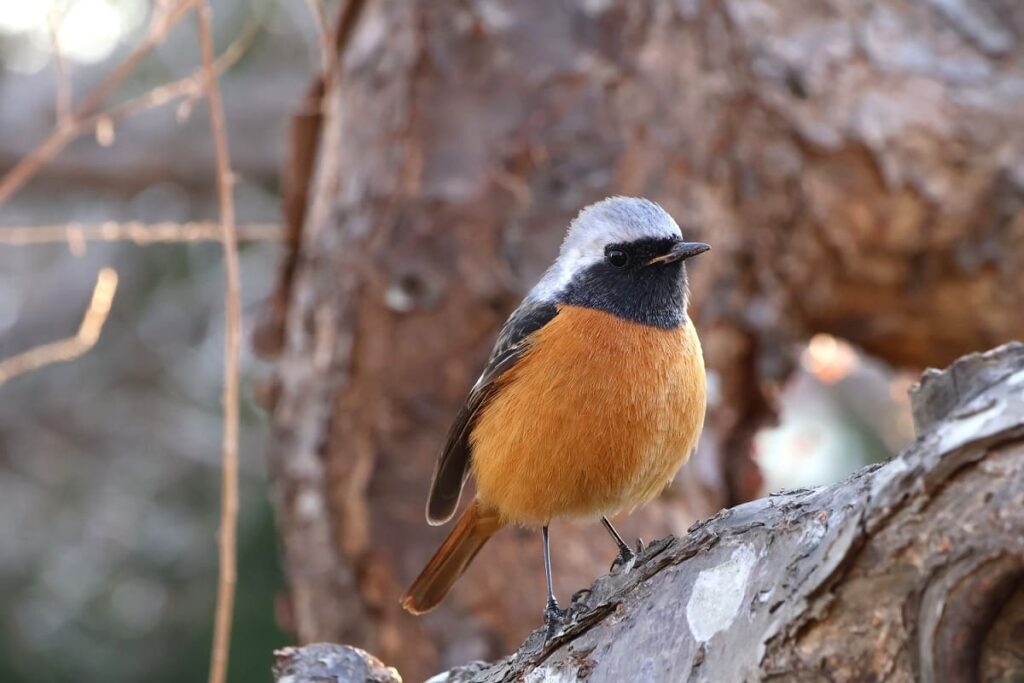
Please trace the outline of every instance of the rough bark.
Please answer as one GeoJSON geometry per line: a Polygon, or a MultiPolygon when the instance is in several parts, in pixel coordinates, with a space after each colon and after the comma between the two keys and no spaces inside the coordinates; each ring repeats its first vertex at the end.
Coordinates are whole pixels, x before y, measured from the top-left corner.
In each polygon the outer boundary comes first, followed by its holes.
{"type": "MultiPolygon", "coordinates": [[[[429,3],[381,0],[367,4],[326,90],[319,148],[300,234],[266,338],[280,339],[271,461],[298,638],[353,642],[379,653],[416,679],[428,670],[513,648],[536,620],[542,573],[534,536],[510,531],[495,538],[442,609],[418,622],[398,612],[396,597],[444,533],[422,526],[422,505],[433,459],[452,414],[485,359],[496,328],[553,256],[567,222],[581,206],[611,193],[642,194],[659,201],[679,219],[688,235],[713,243],[715,251],[693,270],[693,308],[716,390],[699,454],[662,501],[629,519],[626,532],[649,536],[682,531],[693,519],[754,495],[759,482],[747,449],[755,430],[772,416],[772,394],[793,368],[792,343],[819,330],[839,334],[897,365],[944,364],[958,355],[1024,334],[1022,267],[1024,263],[1024,94],[1024,5],[1005,1],[729,0],[672,3],[612,0],[429,3]]],[[[559,593],[587,584],[613,553],[598,529],[557,527],[559,593]]]]}
{"type": "Polygon", "coordinates": [[[275,652],[274,677],[280,683],[404,683],[394,668],[387,667],[375,657],[357,648],[323,643],[319,643],[299,648],[289,647],[275,652]]]}
{"type": "Polygon", "coordinates": [[[884,465],[869,467],[832,486],[783,493],[729,509],[693,526],[687,535],[654,542],[630,572],[615,572],[598,580],[571,608],[570,624],[548,644],[538,629],[514,655],[496,664],[471,664],[431,680],[449,683],[492,683],[528,680],[584,680],[594,683],[630,681],[751,681],[755,680],[939,682],[1014,681],[1024,677],[1024,467],[1024,343],[962,358],[944,373],[928,372],[916,389],[915,411],[920,437],[912,447],[884,465]]]}

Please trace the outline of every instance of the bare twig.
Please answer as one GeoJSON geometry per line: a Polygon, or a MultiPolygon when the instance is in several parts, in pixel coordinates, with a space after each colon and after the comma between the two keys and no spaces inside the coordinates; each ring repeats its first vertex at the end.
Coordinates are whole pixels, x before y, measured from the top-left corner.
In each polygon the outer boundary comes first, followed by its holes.
{"type": "MultiPolygon", "coordinates": [[[[141,95],[111,106],[106,111],[81,121],[81,130],[88,129],[102,119],[113,123],[141,112],[161,106],[182,97],[193,99],[202,96],[203,72],[201,67],[194,72],[182,78],[157,87],[141,95]]],[[[233,41],[215,61],[215,69],[218,76],[230,69],[247,51],[258,34],[260,26],[257,21],[251,20],[245,26],[237,39],[233,41]]]]}
{"type": "Polygon", "coordinates": [[[60,47],[58,31],[62,18],[59,14],[59,10],[55,7],[48,13],[47,20],[49,37],[51,44],[51,52],[54,60],[55,70],[57,75],[56,98],[56,108],[58,125],[63,126],[71,119],[72,87],[67,66],[60,47]]]}
{"type": "Polygon", "coordinates": [[[306,0],[314,19],[317,29],[321,60],[321,68],[327,82],[335,67],[337,62],[337,52],[335,48],[335,41],[322,0],[306,0]]]}
{"type": "MultiPolygon", "coordinates": [[[[59,225],[0,227],[0,244],[12,246],[23,246],[67,243],[129,241],[139,245],[207,241],[219,241],[223,238],[220,224],[207,222],[164,223],[116,222],[109,221],[97,224],[72,223],[59,225]]],[[[265,241],[280,241],[282,237],[281,225],[254,223],[236,226],[237,240],[246,242],[265,241]]]]}
{"type": "Polygon", "coordinates": [[[95,113],[116,89],[140,64],[152,51],[162,43],[171,29],[181,21],[197,0],[158,0],[154,6],[154,11],[147,34],[142,43],[126,56],[115,68],[88,97],[75,113],[79,116],[89,116],[95,113]]]}
{"type": "Polygon", "coordinates": [[[66,121],[62,122],[34,149],[26,155],[0,179],[0,206],[4,203],[72,140],[84,131],[83,121],[93,119],[97,111],[112,93],[164,39],[166,35],[181,19],[197,0],[179,0],[173,4],[157,3],[158,9],[143,41],[118,64],[115,68],[85,100],[66,121]]]}
{"type": "Polygon", "coordinates": [[[0,361],[0,386],[16,376],[50,364],[69,360],[79,357],[91,349],[98,340],[109,313],[118,282],[117,272],[110,268],[104,268],[99,272],[89,305],[76,334],[68,338],[36,347],[24,352],[0,361]]]}
{"type": "Polygon", "coordinates": [[[219,572],[214,634],[209,675],[209,683],[223,683],[226,679],[237,569],[236,564],[236,542],[238,507],[238,433],[239,429],[238,396],[238,370],[241,320],[240,309],[240,282],[232,189],[232,175],[223,109],[214,61],[211,11],[207,0],[200,0],[196,10],[197,29],[202,56],[211,129],[215,147],[218,195],[226,280],[226,328],[223,401],[224,405],[223,458],[221,513],[219,537],[219,572]]]}

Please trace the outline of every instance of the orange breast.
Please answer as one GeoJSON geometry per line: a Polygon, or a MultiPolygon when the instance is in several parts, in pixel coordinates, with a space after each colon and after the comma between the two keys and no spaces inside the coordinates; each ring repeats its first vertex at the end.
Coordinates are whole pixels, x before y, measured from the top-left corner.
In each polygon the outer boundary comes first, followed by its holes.
{"type": "Polygon", "coordinates": [[[481,503],[496,508],[507,521],[539,525],[559,516],[594,517],[645,503],[664,488],[694,449],[704,420],[706,396],[706,380],[701,348],[694,327],[688,322],[677,330],[665,330],[626,321],[601,311],[561,305],[558,315],[536,334],[526,355],[501,378],[498,390],[483,409],[471,436],[473,470],[481,503]]]}

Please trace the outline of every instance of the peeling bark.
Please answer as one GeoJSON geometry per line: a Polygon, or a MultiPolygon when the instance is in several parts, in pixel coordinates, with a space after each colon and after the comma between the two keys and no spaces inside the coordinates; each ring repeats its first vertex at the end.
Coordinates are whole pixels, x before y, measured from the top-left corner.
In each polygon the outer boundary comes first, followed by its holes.
{"type": "Polygon", "coordinates": [[[877,681],[909,682],[1015,681],[1024,675],[1024,526],[1024,343],[962,358],[944,373],[927,373],[915,391],[921,435],[912,447],[884,465],[869,467],[832,486],[783,493],[731,508],[693,526],[685,536],[655,541],[629,573],[618,571],[600,579],[570,609],[569,624],[548,644],[538,629],[513,656],[493,664],[476,663],[432,678],[436,683],[492,683],[531,680],[584,680],[596,683],[630,681],[877,681]]]}
{"type": "MultiPolygon", "coordinates": [[[[540,594],[542,575],[535,537],[510,531],[494,539],[443,608],[420,622],[399,613],[396,598],[444,533],[423,527],[422,506],[432,463],[450,418],[486,357],[496,329],[554,255],[568,220],[583,205],[613,193],[649,195],[679,219],[689,237],[713,243],[715,251],[692,270],[693,309],[717,390],[699,453],[662,500],[627,519],[625,533],[649,536],[682,531],[694,519],[756,495],[760,478],[749,456],[750,439],[774,411],[771,395],[793,368],[792,345],[816,331],[837,334],[898,365],[943,365],[960,354],[1024,335],[1024,127],[1024,4],[1003,1],[725,0],[668,3],[610,0],[432,3],[380,0],[367,4],[343,51],[337,82],[327,89],[317,157],[301,229],[282,279],[269,353],[278,353],[270,461],[299,640],[337,640],[366,646],[417,678],[432,669],[509,650],[537,619],[537,606],[521,596],[540,594]]],[[[555,528],[560,594],[589,582],[614,553],[597,528],[555,528]]]]}

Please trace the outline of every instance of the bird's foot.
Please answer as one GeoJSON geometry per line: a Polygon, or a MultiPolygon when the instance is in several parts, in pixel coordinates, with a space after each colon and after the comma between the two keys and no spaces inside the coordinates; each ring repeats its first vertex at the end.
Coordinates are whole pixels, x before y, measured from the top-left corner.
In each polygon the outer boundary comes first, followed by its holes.
{"type": "Polygon", "coordinates": [[[634,565],[636,558],[636,554],[626,546],[622,546],[617,556],[610,567],[610,571],[614,571],[620,568],[624,568],[628,572],[634,565]]]}
{"type": "Polygon", "coordinates": [[[551,640],[560,631],[566,616],[567,612],[559,607],[556,601],[549,600],[544,611],[544,619],[546,627],[545,643],[551,640]]]}
{"type": "Polygon", "coordinates": [[[642,553],[645,547],[642,539],[637,539],[635,552],[625,545],[622,545],[618,555],[612,564],[610,570],[614,571],[619,568],[624,568],[624,571],[628,572],[634,567],[637,557],[642,553]]]}

